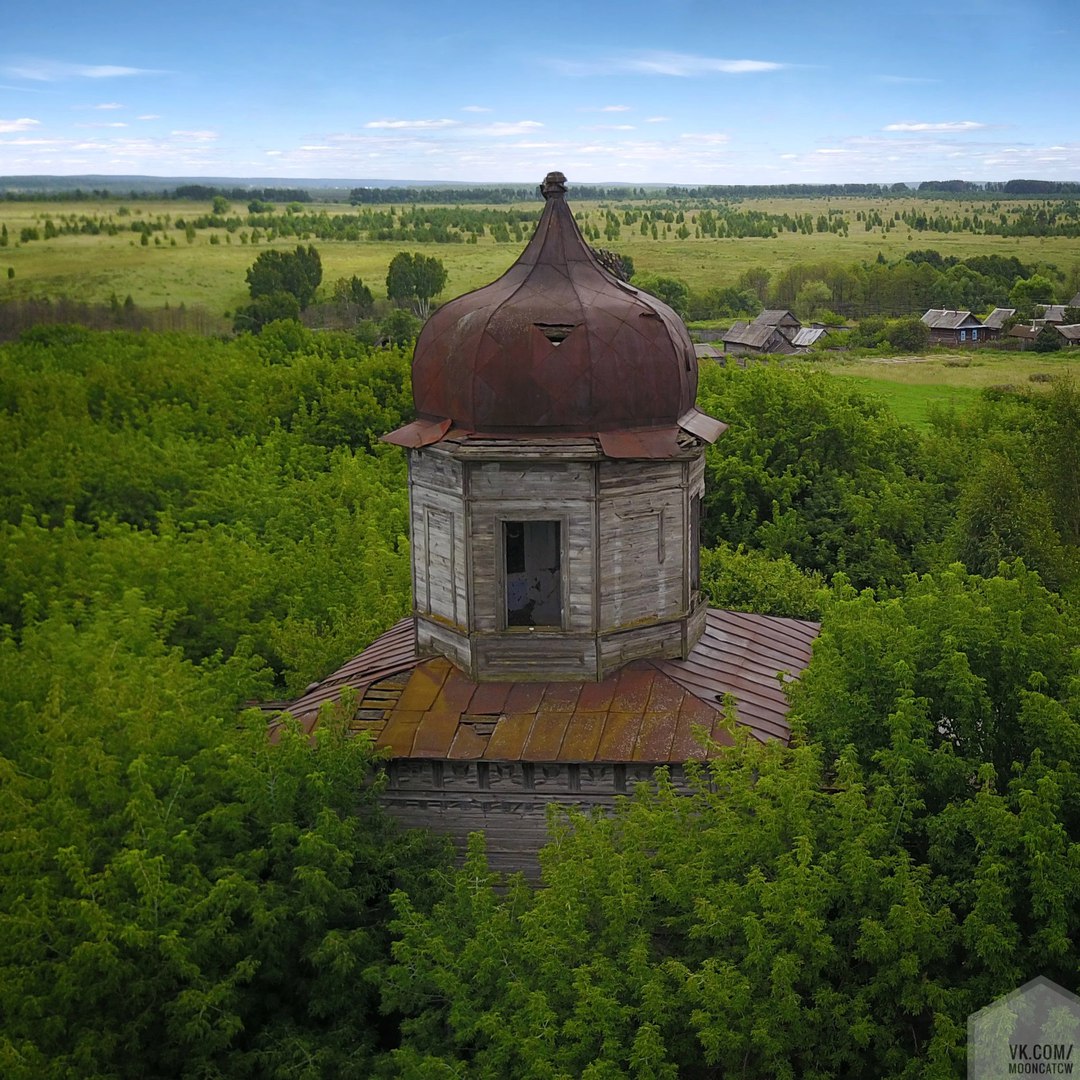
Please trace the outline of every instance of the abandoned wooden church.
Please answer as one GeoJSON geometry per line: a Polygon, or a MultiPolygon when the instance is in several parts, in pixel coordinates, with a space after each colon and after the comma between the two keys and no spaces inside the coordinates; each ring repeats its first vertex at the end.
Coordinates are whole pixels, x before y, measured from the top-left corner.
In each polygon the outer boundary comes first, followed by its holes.
{"type": "Polygon", "coordinates": [[[546,204],[535,234],[516,263],[497,281],[440,307],[422,329],[412,367],[416,420],[384,437],[408,453],[414,613],[287,707],[310,731],[318,722],[320,707],[351,687],[359,694],[353,727],[370,731],[389,754],[386,805],[404,823],[435,828],[459,838],[484,829],[493,867],[528,868],[544,838],[545,807],[552,801],[588,805],[608,803],[662,763],[678,774],[683,762],[705,754],[693,731],[702,727],[723,745],[722,698],[733,694],[739,720],[760,740],[788,738],[783,680],[797,677],[808,662],[817,623],[709,609],[700,590],[698,553],[706,449],[726,426],[696,409],[697,360],[685,326],[670,307],[609,273],[583,240],[565,199],[565,176],[552,172],[541,185],[546,204]]]}

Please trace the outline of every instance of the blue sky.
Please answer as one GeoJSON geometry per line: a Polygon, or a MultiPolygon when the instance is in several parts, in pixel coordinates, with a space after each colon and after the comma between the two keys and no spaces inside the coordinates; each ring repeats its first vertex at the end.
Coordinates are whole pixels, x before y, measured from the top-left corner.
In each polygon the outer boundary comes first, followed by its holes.
{"type": "Polygon", "coordinates": [[[1077,0],[929,3],[776,2],[588,0],[564,4],[412,0],[249,4],[110,0],[36,0],[9,11],[0,41],[0,174],[83,174],[537,182],[549,169],[562,169],[573,182],[690,183],[873,182],[1027,177],[1080,180],[1080,122],[1076,74],[1080,67],[1080,5],[1077,0]]]}

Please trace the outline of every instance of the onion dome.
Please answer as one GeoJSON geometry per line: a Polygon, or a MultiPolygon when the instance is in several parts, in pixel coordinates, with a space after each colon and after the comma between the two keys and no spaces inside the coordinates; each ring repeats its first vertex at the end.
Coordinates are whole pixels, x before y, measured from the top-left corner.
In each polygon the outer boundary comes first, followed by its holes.
{"type": "Polygon", "coordinates": [[[667,430],[663,445],[672,450],[679,426],[713,442],[724,426],[696,411],[697,361],[687,330],[678,315],[664,302],[624,282],[606,269],[586,244],[565,200],[565,176],[553,171],[540,186],[546,203],[535,233],[517,261],[495,282],[455,299],[436,310],[425,325],[416,344],[412,372],[414,402],[419,421],[388,436],[388,441],[416,447],[439,439],[450,429],[518,438],[546,433],[598,434],[610,456],[655,456],[659,453],[619,453],[617,433],[667,430]]]}

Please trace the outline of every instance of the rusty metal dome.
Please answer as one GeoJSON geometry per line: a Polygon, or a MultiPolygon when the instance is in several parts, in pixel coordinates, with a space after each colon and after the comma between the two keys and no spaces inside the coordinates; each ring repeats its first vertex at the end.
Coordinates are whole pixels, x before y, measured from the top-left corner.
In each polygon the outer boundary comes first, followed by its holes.
{"type": "Polygon", "coordinates": [[[702,427],[701,421],[724,428],[694,410],[698,363],[685,325],[664,302],[623,282],[603,267],[584,241],[565,199],[565,176],[549,173],[541,187],[546,203],[535,233],[519,258],[497,281],[439,307],[424,327],[416,344],[412,372],[415,407],[422,423],[509,436],[525,436],[536,433],[593,433],[702,427]]]}

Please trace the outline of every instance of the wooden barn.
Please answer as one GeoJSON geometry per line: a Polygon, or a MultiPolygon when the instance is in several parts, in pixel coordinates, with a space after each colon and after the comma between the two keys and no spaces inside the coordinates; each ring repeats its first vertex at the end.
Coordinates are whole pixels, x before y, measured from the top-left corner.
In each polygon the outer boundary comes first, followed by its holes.
{"type": "Polygon", "coordinates": [[[757,325],[741,320],[736,322],[721,336],[725,352],[737,355],[753,353],[775,355],[791,355],[797,351],[794,345],[779,327],[767,324],[757,325]]]}
{"type": "Polygon", "coordinates": [[[471,830],[485,830],[493,866],[534,870],[548,804],[606,805],[661,764],[678,774],[688,760],[730,741],[726,704],[734,701],[737,720],[761,740],[789,738],[784,681],[797,678],[809,661],[817,623],[709,609],[700,588],[698,559],[706,448],[726,426],[696,409],[697,359],[685,327],[669,306],[612,275],[586,246],[565,199],[565,177],[552,172],[541,187],[547,202],[535,233],[517,262],[499,280],[438,308],[419,335],[412,365],[416,420],[384,437],[408,453],[414,611],[353,659],[288,706],[309,731],[319,722],[320,709],[350,688],[358,696],[351,725],[370,732],[388,755],[386,804],[405,824],[435,827],[462,841],[471,830]]]}

